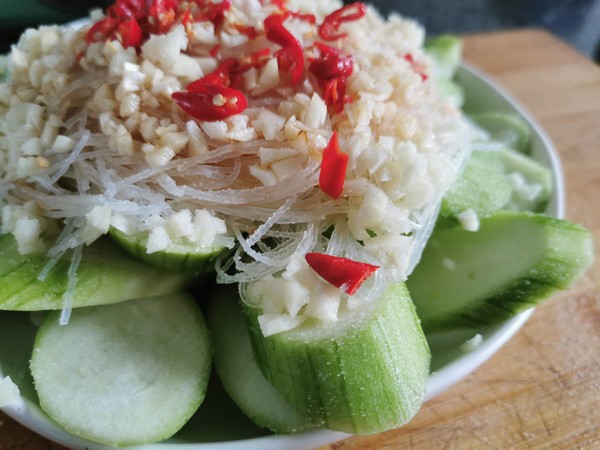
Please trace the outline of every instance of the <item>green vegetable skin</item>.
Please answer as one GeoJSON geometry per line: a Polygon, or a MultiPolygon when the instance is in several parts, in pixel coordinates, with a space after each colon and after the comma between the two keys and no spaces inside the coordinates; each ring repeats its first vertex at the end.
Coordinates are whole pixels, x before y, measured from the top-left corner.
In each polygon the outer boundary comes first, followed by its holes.
{"type": "Polygon", "coordinates": [[[591,264],[593,257],[593,247],[590,233],[584,228],[570,222],[536,214],[513,212],[499,212],[481,220],[481,229],[476,232],[465,231],[459,227],[434,231],[418,265],[409,278],[407,284],[416,306],[424,328],[427,332],[463,328],[474,328],[499,322],[533,306],[559,289],[566,289],[585,272],[591,264]]]}
{"type": "Polygon", "coordinates": [[[153,266],[174,272],[199,273],[205,273],[213,271],[215,267],[215,260],[226,249],[217,246],[206,248],[197,248],[192,245],[181,245],[171,244],[170,248],[162,251],[158,251],[150,254],[146,253],[148,235],[140,235],[136,236],[127,234],[112,227],[110,233],[111,237],[122,246],[122,248],[138,260],[153,266]]]}
{"type": "Polygon", "coordinates": [[[434,61],[434,68],[433,77],[438,89],[443,96],[451,100],[455,107],[460,108],[464,104],[465,96],[463,88],[453,80],[453,78],[460,63],[462,54],[462,42],[458,37],[450,35],[442,35],[435,38],[428,40],[425,45],[425,51],[434,61]]]}
{"type": "Polygon", "coordinates": [[[264,377],[255,360],[250,340],[249,332],[236,288],[231,286],[219,288],[216,295],[212,298],[208,307],[208,319],[215,346],[215,368],[223,385],[231,397],[245,414],[256,424],[277,433],[290,433],[315,428],[312,423],[293,409],[264,377]]]}
{"type": "Polygon", "coordinates": [[[461,39],[453,35],[441,35],[428,40],[425,44],[425,50],[428,55],[434,59],[435,63],[435,77],[442,80],[451,80],[454,76],[462,57],[462,43],[461,39]]]}
{"type": "Polygon", "coordinates": [[[479,216],[485,216],[506,206],[512,195],[512,188],[504,172],[502,162],[497,152],[476,152],[470,156],[462,173],[445,194],[441,206],[438,221],[449,221],[451,225],[456,225],[456,217],[465,210],[471,209],[479,216]]]}
{"type": "Polygon", "coordinates": [[[359,434],[375,433],[402,425],[413,417],[421,406],[429,373],[430,353],[413,306],[404,284],[397,284],[388,288],[380,299],[343,315],[334,323],[307,322],[293,330],[266,337],[262,334],[257,320],[258,310],[246,307],[254,351],[258,365],[276,389],[300,414],[311,419],[314,424],[335,430],[359,434]]]}
{"type": "Polygon", "coordinates": [[[37,334],[31,362],[31,370],[42,409],[70,433],[98,442],[114,446],[123,446],[155,442],[172,436],[189,420],[204,399],[210,373],[212,352],[211,341],[205,321],[193,298],[186,294],[175,294],[162,297],[146,298],[109,305],[74,309],[68,326],[59,326],[57,311],[49,315],[37,334]]]}
{"type": "MultiPolygon", "coordinates": [[[[182,290],[189,284],[190,278],[183,274],[166,272],[136,261],[130,257],[108,239],[102,239],[84,249],[82,259],[77,271],[77,284],[72,293],[72,302],[74,307],[113,303],[136,298],[167,294],[182,290]]],[[[68,283],[68,270],[70,262],[68,257],[62,258],[50,272],[43,282],[37,279],[49,260],[45,255],[21,255],[18,251],[16,242],[13,235],[0,235],[0,310],[31,311],[59,309],[63,307],[64,296],[68,283]]]]}
{"type": "Polygon", "coordinates": [[[539,212],[543,210],[550,198],[552,191],[552,173],[546,168],[527,156],[510,149],[505,149],[496,151],[474,151],[468,161],[462,173],[446,193],[443,198],[438,220],[438,226],[455,225],[457,216],[462,212],[469,209],[473,210],[479,217],[484,217],[496,211],[503,210],[528,211],[539,212]],[[511,179],[516,173],[529,185],[536,186],[539,192],[530,198],[522,198],[513,186],[511,179]]]}
{"type": "Polygon", "coordinates": [[[487,112],[471,116],[471,119],[480,127],[489,133],[491,139],[504,144],[509,148],[511,148],[522,153],[529,153],[531,138],[531,132],[528,125],[522,119],[515,115],[499,112],[487,112]]]}

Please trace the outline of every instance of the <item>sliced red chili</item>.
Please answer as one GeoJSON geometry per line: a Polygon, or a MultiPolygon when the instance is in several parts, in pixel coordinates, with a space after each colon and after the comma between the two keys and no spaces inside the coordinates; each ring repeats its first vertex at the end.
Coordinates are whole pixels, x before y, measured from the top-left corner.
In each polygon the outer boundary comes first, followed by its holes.
{"type": "Polygon", "coordinates": [[[233,24],[233,28],[237,30],[240,34],[246,35],[250,40],[254,40],[258,37],[260,33],[257,31],[255,27],[242,24],[238,23],[234,23],[236,24],[233,24]]]}
{"type": "Polygon", "coordinates": [[[186,88],[187,91],[192,92],[201,91],[205,85],[226,86],[230,85],[232,72],[239,62],[234,58],[228,58],[223,60],[216,70],[209,74],[189,84],[186,88]]]}
{"type": "Polygon", "coordinates": [[[346,258],[320,253],[313,253],[305,254],[305,259],[310,267],[322,278],[331,284],[349,295],[353,295],[360,287],[364,281],[370,277],[380,267],[373,265],[356,261],[346,258]]]}
{"type": "Polygon", "coordinates": [[[339,77],[328,80],[324,83],[323,96],[324,101],[328,106],[332,107],[335,112],[339,114],[344,111],[344,105],[353,101],[352,97],[346,95],[346,77],[339,77]]]}
{"type": "Polygon", "coordinates": [[[428,76],[425,71],[425,66],[421,63],[415,61],[414,56],[410,53],[408,53],[404,55],[404,59],[409,63],[413,71],[418,74],[421,78],[423,82],[427,80],[428,76]]]}
{"type": "Polygon", "coordinates": [[[183,110],[196,119],[204,121],[215,121],[222,120],[242,112],[247,108],[247,101],[242,92],[222,85],[208,84],[201,86],[197,84],[192,91],[176,92],[172,94],[172,98],[183,110]]]}
{"type": "Polygon", "coordinates": [[[118,0],[106,10],[107,16],[121,20],[133,18],[139,19],[147,14],[147,5],[145,0],[118,0]]]}
{"type": "Polygon", "coordinates": [[[239,60],[234,58],[227,58],[221,62],[215,71],[193,82],[186,87],[186,91],[194,92],[197,88],[202,89],[204,85],[208,84],[220,86],[227,86],[237,88],[243,81],[241,75],[252,68],[258,69],[263,66],[268,62],[270,55],[270,50],[266,48],[252,53],[250,55],[241,57],[239,60]]]}
{"type": "Polygon", "coordinates": [[[86,40],[88,44],[105,41],[111,39],[119,24],[119,21],[116,19],[111,17],[107,17],[99,21],[94,24],[88,31],[86,36],[86,40]]]}
{"type": "Polygon", "coordinates": [[[193,0],[198,9],[197,13],[195,15],[195,20],[200,21],[210,21],[217,30],[221,28],[225,20],[225,12],[229,10],[232,4],[231,0],[223,0],[219,3],[213,3],[212,1],[202,0],[193,0]]]}
{"type": "Polygon", "coordinates": [[[366,5],[360,2],[356,2],[345,6],[333,12],[326,17],[319,28],[318,33],[321,38],[326,41],[335,40],[346,36],[346,33],[339,33],[339,27],[345,22],[358,20],[366,15],[366,5]]]}
{"type": "Polygon", "coordinates": [[[139,47],[142,43],[143,37],[143,33],[136,19],[132,17],[130,20],[120,23],[117,29],[118,36],[120,41],[125,48],[130,47],[139,47]]]}
{"type": "Polygon", "coordinates": [[[323,98],[326,104],[332,108],[337,113],[343,112],[345,104],[351,102],[352,98],[346,95],[346,82],[348,77],[352,74],[354,65],[352,57],[348,56],[341,56],[338,50],[325,44],[317,42],[313,45],[319,50],[319,56],[311,59],[309,67],[309,72],[316,77],[319,84],[323,90],[323,98]]]}
{"type": "Polygon", "coordinates": [[[296,84],[302,79],[304,72],[304,52],[301,44],[283,24],[284,17],[280,14],[272,14],[264,20],[267,39],[272,42],[283,47],[275,53],[280,71],[290,71],[292,84],[296,84]]]}
{"type": "Polygon", "coordinates": [[[335,199],[339,198],[343,191],[347,166],[349,158],[348,154],[341,151],[338,139],[337,132],[334,132],[329,142],[323,151],[319,180],[319,186],[321,190],[331,197],[335,199]]]}
{"type": "Polygon", "coordinates": [[[296,18],[300,20],[305,21],[312,25],[316,24],[316,16],[312,14],[307,13],[303,13],[295,11],[287,11],[285,14],[287,18],[287,16],[296,18]]]}
{"type": "Polygon", "coordinates": [[[267,63],[270,57],[270,49],[266,48],[259,50],[252,53],[248,56],[242,56],[238,62],[238,66],[235,68],[234,72],[237,74],[241,74],[253,68],[259,69],[267,63]]]}
{"type": "Polygon", "coordinates": [[[210,49],[209,54],[212,58],[216,58],[217,55],[221,48],[221,46],[220,44],[216,44],[210,49]]]}
{"type": "Polygon", "coordinates": [[[352,57],[348,56],[341,56],[336,53],[331,52],[323,54],[321,58],[315,59],[310,63],[309,70],[311,73],[321,80],[328,80],[340,77],[347,77],[351,75],[353,71],[353,65],[354,63],[352,57]]]}
{"type": "Polygon", "coordinates": [[[194,21],[192,13],[190,9],[186,9],[181,19],[182,24],[186,30],[190,30],[191,25],[194,21]]]}
{"type": "MultiPolygon", "coordinates": [[[[231,8],[231,0],[223,0],[218,3],[208,0],[189,0],[185,2],[178,0],[116,0],[106,11],[107,17],[93,26],[86,37],[88,44],[105,40],[118,39],[125,43],[132,43],[128,46],[138,46],[152,34],[164,34],[170,31],[176,21],[180,21],[188,31],[193,21],[209,21],[213,23],[217,31],[225,21],[225,12],[231,8]],[[138,41],[138,26],[141,31],[141,42],[135,45],[138,41]],[[137,26],[129,21],[134,18],[137,22],[137,26]]],[[[252,34],[252,29],[248,26],[248,33],[252,34]]]]}
{"type": "Polygon", "coordinates": [[[116,2],[111,6],[106,11],[107,16],[112,17],[118,19],[125,19],[129,18],[134,17],[134,13],[129,6],[129,5],[124,2],[116,2]]]}
{"type": "Polygon", "coordinates": [[[339,55],[339,50],[336,48],[324,43],[318,41],[313,44],[319,51],[321,55],[329,56],[330,55],[339,55]]]}
{"type": "Polygon", "coordinates": [[[173,2],[168,0],[150,0],[152,1],[148,10],[148,22],[150,26],[150,32],[154,34],[166,34],[172,27],[175,21],[175,9],[177,6],[177,2],[173,2]]]}

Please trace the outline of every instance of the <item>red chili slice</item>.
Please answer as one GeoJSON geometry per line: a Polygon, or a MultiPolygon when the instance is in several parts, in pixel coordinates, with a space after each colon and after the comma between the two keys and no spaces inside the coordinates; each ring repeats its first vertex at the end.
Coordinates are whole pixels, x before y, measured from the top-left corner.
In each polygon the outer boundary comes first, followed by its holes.
{"type": "Polygon", "coordinates": [[[150,26],[150,33],[157,34],[166,34],[172,27],[175,21],[175,9],[177,6],[177,2],[173,2],[168,0],[153,0],[148,10],[148,22],[150,26]]]}
{"type": "Polygon", "coordinates": [[[337,55],[330,54],[325,56],[325,58],[316,59],[311,62],[309,67],[309,71],[318,78],[322,80],[328,80],[341,77],[347,77],[351,75],[353,71],[354,60],[349,56],[344,57],[337,55]]]}
{"type": "Polygon", "coordinates": [[[106,18],[101,20],[94,24],[88,31],[86,36],[86,40],[88,44],[105,41],[111,39],[119,24],[118,20],[111,17],[106,18]]]}
{"type": "Polygon", "coordinates": [[[326,17],[319,28],[318,33],[321,38],[326,41],[332,41],[346,36],[346,33],[339,33],[339,27],[345,22],[358,20],[366,15],[366,5],[359,2],[358,2],[345,6],[333,12],[326,17]]]}
{"type": "Polygon", "coordinates": [[[129,21],[124,22],[120,23],[117,29],[117,32],[120,38],[120,41],[125,48],[130,47],[139,47],[142,43],[143,37],[143,33],[136,19],[132,17],[129,21]]]}
{"type": "Polygon", "coordinates": [[[427,80],[428,76],[425,72],[425,66],[421,63],[418,62],[414,60],[414,56],[410,53],[408,53],[404,55],[404,59],[409,63],[413,71],[418,74],[421,78],[423,82],[427,80]]]}
{"type": "Polygon", "coordinates": [[[264,20],[267,39],[272,42],[283,47],[275,53],[280,71],[290,71],[292,84],[296,84],[302,79],[304,71],[304,52],[301,44],[283,24],[284,17],[280,14],[272,14],[264,20]]]}
{"type": "Polygon", "coordinates": [[[337,132],[334,132],[329,142],[323,151],[319,180],[319,186],[321,190],[331,197],[335,199],[339,198],[343,191],[347,166],[349,158],[348,154],[341,151],[338,139],[337,132]]]}
{"type": "Polygon", "coordinates": [[[147,4],[146,0],[117,0],[114,4],[109,7],[106,11],[107,16],[122,20],[129,19],[133,17],[139,20],[147,15],[147,4]]]}
{"type": "Polygon", "coordinates": [[[216,44],[210,49],[209,54],[212,58],[216,58],[217,55],[221,48],[221,44],[216,44]]]}
{"type": "Polygon", "coordinates": [[[324,85],[323,98],[327,105],[333,108],[334,111],[339,114],[344,111],[344,105],[353,101],[352,97],[346,95],[346,78],[342,77],[327,80],[324,85]]]}
{"type": "Polygon", "coordinates": [[[242,56],[238,62],[238,66],[233,70],[235,74],[242,74],[252,68],[258,69],[265,65],[269,61],[270,55],[270,49],[266,48],[259,50],[252,53],[248,56],[242,56]]]}
{"type": "Polygon", "coordinates": [[[321,253],[306,253],[305,258],[310,267],[321,277],[332,285],[338,288],[349,295],[353,295],[360,287],[364,281],[370,277],[380,267],[377,266],[344,258],[321,253]]]}
{"type": "Polygon", "coordinates": [[[247,108],[247,101],[242,92],[222,85],[210,84],[196,84],[193,91],[176,92],[172,94],[172,98],[183,110],[196,119],[204,121],[215,121],[222,120],[242,112],[247,108]]]}
{"type": "Polygon", "coordinates": [[[191,92],[195,92],[202,91],[206,85],[225,86],[229,86],[231,82],[232,73],[234,69],[238,64],[238,61],[234,58],[227,58],[221,62],[215,71],[191,83],[186,87],[186,91],[191,92]]]}
{"type": "Polygon", "coordinates": [[[219,3],[213,3],[212,1],[202,0],[193,0],[199,10],[195,16],[195,20],[200,21],[210,21],[214,26],[216,30],[221,28],[225,19],[225,12],[230,9],[232,4],[231,0],[223,0],[219,3]]]}
{"type": "MultiPolygon", "coordinates": [[[[185,2],[178,0],[117,0],[106,10],[107,18],[101,20],[91,28],[86,37],[88,43],[98,42],[106,40],[118,39],[126,46],[139,46],[152,34],[167,34],[176,22],[180,21],[188,31],[193,21],[209,21],[213,23],[216,30],[220,29],[225,20],[225,12],[231,8],[231,0],[223,0],[217,4],[207,0],[189,0],[185,2]],[[138,27],[141,32],[141,39],[139,37],[138,27]],[[136,19],[136,24],[132,23],[132,19],[136,19]]],[[[249,28],[248,33],[253,33],[249,28]]]]}
{"type": "Polygon", "coordinates": [[[182,24],[186,30],[187,31],[189,31],[192,23],[194,22],[191,10],[189,8],[187,9],[186,9],[181,19],[182,24]]]}
{"type": "Polygon", "coordinates": [[[109,7],[106,11],[107,16],[122,20],[123,19],[134,17],[134,13],[131,9],[127,3],[118,1],[114,3],[111,7],[109,7]]]}
{"type": "Polygon", "coordinates": [[[286,11],[285,16],[288,17],[293,17],[303,21],[305,21],[312,25],[316,24],[316,16],[312,14],[306,13],[302,13],[295,11],[286,11]]]}
{"type": "Polygon", "coordinates": [[[246,35],[250,40],[254,40],[258,37],[260,33],[257,31],[255,27],[242,24],[238,23],[234,23],[236,24],[233,24],[233,28],[237,30],[240,34],[246,35]]]}
{"type": "Polygon", "coordinates": [[[341,56],[338,49],[317,41],[314,46],[318,51],[318,56],[310,59],[309,72],[316,77],[319,84],[323,91],[323,98],[327,105],[332,108],[337,113],[343,112],[345,104],[351,102],[352,98],[346,95],[346,80],[352,74],[354,63],[351,56],[341,56]]]}

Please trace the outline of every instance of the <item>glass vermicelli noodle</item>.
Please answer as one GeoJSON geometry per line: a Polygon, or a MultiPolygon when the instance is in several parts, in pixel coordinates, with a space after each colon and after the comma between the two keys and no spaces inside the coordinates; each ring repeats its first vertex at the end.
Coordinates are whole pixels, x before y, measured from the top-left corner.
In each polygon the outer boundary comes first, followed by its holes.
{"type": "MultiPolygon", "coordinates": [[[[91,28],[108,18],[101,11],[92,12],[91,23],[80,28],[51,26],[25,32],[9,56],[7,81],[0,84],[0,199],[2,203],[2,233],[13,233],[21,253],[46,252],[51,259],[48,268],[72,249],[71,279],[75,282],[75,272],[82,249],[113,229],[148,237],[148,253],[167,251],[172,244],[228,248],[216,261],[217,283],[241,283],[242,294],[251,288],[258,299],[276,284],[296,292],[323,292],[325,282],[313,273],[303,257],[310,252],[325,253],[380,267],[353,296],[338,289],[331,307],[318,308],[319,295],[306,294],[299,309],[288,304],[264,305],[265,317],[288,317],[289,330],[308,317],[333,321],[345,310],[376,299],[387,284],[405,280],[416,264],[433,225],[442,194],[453,181],[469,152],[468,128],[458,110],[440,95],[431,79],[431,62],[423,50],[424,31],[415,22],[395,15],[384,21],[370,6],[360,18],[338,24],[336,38],[325,40],[320,27],[327,15],[343,6],[338,2],[289,1],[284,12],[280,2],[235,1],[211,4],[217,13],[190,22],[179,7],[171,23],[159,30],[150,20],[141,41],[133,43],[130,36],[102,34],[91,28]],[[335,135],[348,159],[341,195],[337,198],[324,191],[321,178],[324,151],[335,135]],[[216,117],[196,116],[178,100],[196,89],[219,92],[204,110],[233,108],[234,114],[216,117]]],[[[63,319],[67,321],[70,304],[66,293],[63,319]]]]}

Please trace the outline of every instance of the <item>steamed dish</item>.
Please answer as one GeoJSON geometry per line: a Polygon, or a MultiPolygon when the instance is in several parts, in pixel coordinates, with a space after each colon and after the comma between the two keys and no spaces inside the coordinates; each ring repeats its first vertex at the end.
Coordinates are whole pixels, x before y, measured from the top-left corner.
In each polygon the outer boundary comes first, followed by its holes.
{"type": "Polygon", "coordinates": [[[283,306],[273,319],[289,328],[305,316],[334,320],[338,309],[349,307],[347,299],[332,289],[326,301],[302,277],[328,291],[303,261],[306,253],[314,250],[380,266],[362,297],[376,298],[384,285],[404,280],[418,258],[435,217],[436,204],[469,151],[464,122],[455,107],[441,97],[429,77],[431,61],[423,53],[424,32],[415,23],[397,17],[385,22],[362,5],[344,8],[340,22],[322,20],[341,5],[307,2],[301,14],[292,3],[282,11],[277,4],[261,6],[256,2],[194,3],[190,6],[174,4],[172,19],[154,17],[154,10],[134,9],[143,28],[140,39],[130,42],[118,28],[132,25],[118,7],[82,30],[47,27],[26,32],[13,51],[9,64],[10,83],[4,85],[3,154],[7,199],[16,199],[4,208],[3,232],[14,234],[22,254],[43,250],[55,255],[90,244],[111,230],[138,238],[148,259],[157,253],[213,252],[214,248],[235,250],[217,262],[218,282],[284,283],[290,291],[304,290],[305,302],[283,306]],[[57,240],[44,239],[61,226],[70,229],[57,240]],[[336,160],[336,150],[348,158],[344,165],[336,160]],[[121,22],[112,33],[104,29],[121,22]],[[324,153],[329,143],[337,148],[324,153]],[[276,282],[270,278],[283,272],[276,282]]]}
{"type": "MultiPolygon", "coordinates": [[[[457,39],[441,40],[425,49],[423,29],[399,15],[384,19],[362,2],[344,6],[335,2],[118,0],[105,12],[93,11],[90,23],[81,28],[45,27],[25,32],[8,57],[7,82],[0,84],[0,198],[2,202],[1,270],[6,283],[0,290],[0,306],[11,311],[58,310],[48,316],[36,339],[31,368],[43,409],[69,432],[115,446],[157,441],[175,433],[199,405],[206,389],[214,339],[216,369],[230,395],[258,425],[283,433],[317,426],[356,433],[376,433],[406,423],[421,406],[431,356],[421,326],[441,329],[472,323],[490,323],[506,317],[487,305],[496,300],[496,309],[516,313],[558,288],[567,287],[590,264],[589,235],[583,228],[538,215],[551,193],[551,179],[547,170],[524,155],[492,131],[494,126],[525,134],[518,119],[468,118],[461,112],[461,89],[452,80],[461,47],[457,39]],[[523,239],[535,256],[510,273],[478,274],[474,287],[456,280],[490,248],[502,252],[505,228],[544,236],[539,241],[523,239]],[[137,404],[185,387],[203,393],[168,417],[160,430],[147,431],[141,423],[128,423],[131,434],[115,434],[112,423],[132,415],[118,403],[137,404]],[[188,322],[178,327],[178,320],[191,306],[205,308],[205,297],[193,301],[180,292],[213,269],[217,286],[207,311],[213,337],[188,322]],[[427,281],[427,269],[412,284],[410,278],[434,229],[432,241],[446,243],[440,264],[451,272],[427,281]],[[125,330],[114,352],[106,352],[102,329],[125,330]],[[165,337],[150,350],[141,336],[149,329],[165,337]],[[472,238],[458,230],[484,237],[474,250],[454,250],[472,238]],[[78,370],[68,369],[78,351],[92,356],[78,370]],[[151,361],[160,356],[168,376],[154,376],[151,361]],[[451,286],[458,299],[444,300],[444,286],[451,286]],[[132,387],[115,396],[113,387],[124,383],[132,387]],[[440,280],[437,291],[421,288],[440,280]],[[88,368],[102,360],[100,372],[88,368]],[[85,392],[104,401],[90,402],[85,392]],[[120,365],[129,360],[125,377],[120,365]],[[164,365],[180,368],[170,373],[164,365]]],[[[426,254],[418,269],[431,263],[426,254]]]]}

